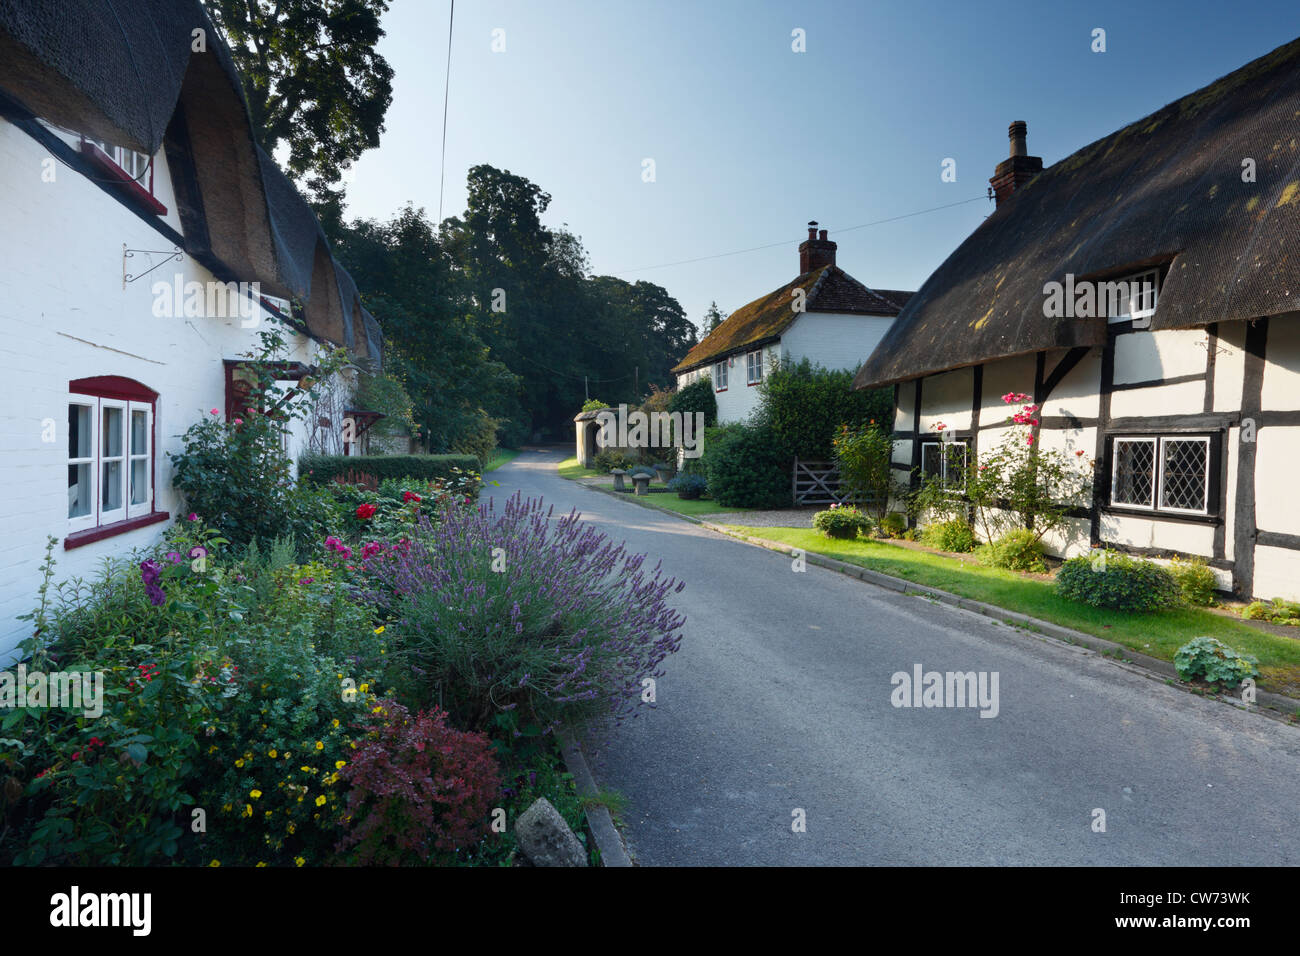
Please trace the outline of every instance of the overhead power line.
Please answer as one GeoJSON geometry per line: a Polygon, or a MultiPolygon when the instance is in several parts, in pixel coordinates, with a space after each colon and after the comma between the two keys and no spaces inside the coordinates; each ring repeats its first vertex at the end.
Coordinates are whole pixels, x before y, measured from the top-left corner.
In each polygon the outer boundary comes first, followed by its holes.
{"type": "MultiPolygon", "coordinates": [[[[790,239],[738,250],[665,263],[633,269],[616,271],[610,274],[616,276],[723,258],[776,247],[789,246],[790,239]]],[[[870,222],[832,230],[838,235],[860,229],[902,220],[982,200],[988,200],[986,194],[976,197],[870,222]]]]}
{"type": "Polygon", "coordinates": [[[445,157],[449,92],[449,86],[452,44],[452,34],[454,23],[454,0],[451,0],[449,22],[446,73],[444,91],[444,108],[440,171],[440,189],[438,222],[441,223],[443,219],[443,201],[445,181],[445,157]]]}

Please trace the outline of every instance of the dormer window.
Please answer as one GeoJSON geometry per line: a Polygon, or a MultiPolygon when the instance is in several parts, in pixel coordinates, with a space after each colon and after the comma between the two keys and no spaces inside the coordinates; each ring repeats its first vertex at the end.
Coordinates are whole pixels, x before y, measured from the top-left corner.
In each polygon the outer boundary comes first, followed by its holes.
{"type": "Polygon", "coordinates": [[[1110,282],[1100,282],[1098,302],[1106,308],[1109,323],[1132,321],[1136,328],[1148,327],[1157,307],[1159,294],[1159,270],[1151,269],[1110,282]]]}
{"type": "Polygon", "coordinates": [[[80,139],[80,149],[83,155],[110,180],[114,180],[122,186],[139,205],[158,215],[166,215],[167,209],[153,196],[154,180],[154,170],[152,157],[126,148],[90,139],[82,135],[80,139]]]}

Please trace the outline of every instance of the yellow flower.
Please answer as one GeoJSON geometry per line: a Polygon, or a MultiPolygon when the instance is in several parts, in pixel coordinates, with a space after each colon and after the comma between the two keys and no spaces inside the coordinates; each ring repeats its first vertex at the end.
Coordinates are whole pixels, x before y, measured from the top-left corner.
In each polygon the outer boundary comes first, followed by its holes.
{"type": "Polygon", "coordinates": [[[236,759],[234,763],[237,768],[242,768],[245,762],[241,757],[240,759],[236,759]]]}
{"type": "Polygon", "coordinates": [[[362,683],[359,688],[360,692],[368,692],[369,688],[368,683],[362,683]]]}
{"type": "Polygon", "coordinates": [[[268,756],[272,758],[277,757],[277,752],[274,748],[268,751],[268,756]]]}
{"type": "Polygon", "coordinates": [[[218,859],[214,859],[209,863],[209,867],[218,867],[221,865],[218,859]]]}
{"type": "Polygon", "coordinates": [[[250,804],[246,804],[246,806],[242,816],[251,817],[253,812],[250,804]]]}
{"type": "Polygon", "coordinates": [[[261,790],[256,789],[250,790],[250,796],[254,799],[260,798],[262,794],[261,790]]]}
{"type": "Polygon", "coordinates": [[[296,828],[295,824],[291,822],[287,826],[287,833],[291,835],[295,832],[296,828]]]}
{"type": "Polygon", "coordinates": [[[309,766],[304,765],[299,769],[303,772],[310,773],[314,772],[313,769],[309,766]]]}
{"type": "Polygon", "coordinates": [[[336,718],[332,720],[332,726],[337,729],[340,725],[340,721],[336,718]]]}
{"type": "Polygon", "coordinates": [[[384,633],[385,627],[381,626],[376,628],[373,633],[377,635],[384,633]]]}
{"type": "Polygon", "coordinates": [[[264,818],[268,819],[272,817],[273,813],[272,811],[266,811],[264,814],[264,818]]]}
{"type": "Polygon", "coordinates": [[[298,867],[302,867],[305,863],[305,859],[300,856],[295,858],[294,862],[298,867]]]}
{"type": "Polygon", "coordinates": [[[227,803],[222,808],[224,812],[231,812],[233,809],[233,804],[227,803]]]}
{"type": "Polygon", "coordinates": [[[335,763],[336,770],[342,770],[346,765],[346,761],[340,760],[335,763]]]}
{"type": "Polygon", "coordinates": [[[315,804],[318,806],[323,806],[326,802],[326,797],[323,795],[317,797],[315,804]]]}
{"type": "Polygon", "coordinates": [[[317,741],[315,744],[315,750],[320,751],[324,749],[323,742],[317,741]]]}
{"type": "Polygon", "coordinates": [[[268,865],[264,862],[258,862],[255,867],[265,867],[268,865]]]}

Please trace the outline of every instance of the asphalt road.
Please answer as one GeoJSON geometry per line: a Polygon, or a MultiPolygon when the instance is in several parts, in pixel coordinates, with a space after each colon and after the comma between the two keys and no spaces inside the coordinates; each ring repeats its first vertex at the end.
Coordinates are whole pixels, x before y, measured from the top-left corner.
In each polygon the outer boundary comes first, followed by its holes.
{"type": "Polygon", "coordinates": [[[790,557],[744,544],[693,524],[559,479],[556,451],[529,451],[491,476],[502,484],[487,494],[540,496],[565,512],[574,507],[609,535],[662,560],[665,572],[687,582],[675,602],[688,618],[682,648],[666,662],[654,710],[586,741],[597,780],[627,797],[624,837],[641,865],[1296,865],[1300,863],[1300,730],[1129,672],[1090,652],[1034,637],[966,611],[889,591],[817,567],[795,573],[790,557]],[[920,665],[927,671],[998,674],[998,713],[988,719],[971,707],[894,707],[891,676],[920,665]],[[1096,809],[1105,812],[1105,832],[1093,831],[1096,809]],[[795,833],[799,810],[807,826],[795,833]]]}

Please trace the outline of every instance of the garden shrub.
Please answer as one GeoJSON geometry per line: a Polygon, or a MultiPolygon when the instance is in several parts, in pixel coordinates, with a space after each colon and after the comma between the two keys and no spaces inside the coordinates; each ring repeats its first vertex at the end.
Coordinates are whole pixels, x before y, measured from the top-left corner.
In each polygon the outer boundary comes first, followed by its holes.
{"type": "MultiPolygon", "coordinates": [[[[474,425],[452,441],[450,451],[456,454],[473,456],[476,462],[472,470],[481,472],[490,460],[497,447],[497,438],[500,422],[481,409],[477,409],[474,425]]],[[[422,475],[408,477],[428,477],[422,475]]]]}
{"type": "Polygon", "coordinates": [[[480,472],[480,463],[475,455],[461,454],[419,455],[382,455],[352,456],[307,454],[301,457],[298,466],[299,477],[319,485],[325,485],[350,474],[364,474],[372,476],[378,482],[389,479],[451,480],[467,472],[480,472]]]}
{"type": "Polygon", "coordinates": [[[680,499],[693,500],[701,498],[707,488],[707,481],[702,475],[683,472],[673,477],[666,486],[676,492],[680,499]]]}
{"type": "Polygon", "coordinates": [[[548,732],[562,720],[578,721],[600,714],[627,715],[641,702],[642,683],[680,643],[683,619],[667,605],[668,596],[685,585],[642,567],[645,555],[632,555],[572,513],[552,521],[541,501],[514,495],[498,513],[493,504],[449,513],[436,529],[424,525],[421,535],[399,547],[385,549],[365,559],[365,568],[378,584],[370,597],[398,623],[390,626],[402,640],[401,662],[420,682],[425,702],[441,702],[459,728],[483,731],[500,711],[517,709],[519,718],[548,732]]]}
{"type": "Polygon", "coordinates": [[[1167,570],[1151,562],[1112,551],[1098,551],[1086,556],[1078,556],[1063,563],[1056,576],[1056,590],[1062,597],[1083,602],[1096,607],[1142,612],[1175,606],[1181,602],[1181,594],[1177,583],[1167,570]]]}
{"type": "Polygon", "coordinates": [[[346,834],[337,846],[341,853],[351,853],[357,863],[394,865],[454,861],[456,851],[473,845],[488,833],[488,813],[499,800],[499,770],[487,736],[460,731],[448,725],[445,713],[436,709],[413,716],[398,702],[384,699],[377,706],[383,725],[368,732],[339,773],[349,786],[346,834]]]}
{"type": "Polygon", "coordinates": [[[593,411],[609,408],[610,406],[606,403],[597,399],[587,399],[584,403],[581,409],[582,412],[593,411]]]}
{"type": "Polygon", "coordinates": [[[1039,535],[1027,529],[1019,529],[1011,531],[989,543],[980,546],[976,551],[981,563],[994,567],[1023,572],[1043,572],[1047,570],[1043,557],[1043,549],[1039,535]]]}
{"type": "Polygon", "coordinates": [[[669,412],[680,412],[684,416],[688,414],[703,413],[706,428],[717,424],[717,402],[711,378],[706,377],[697,380],[673,393],[668,405],[669,412]]]}
{"type": "Polygon", "coordinates": [[[782,450],[772,429],[761,426],[741,424],[718,430],[717,435],[707,442],[704,455],[706,464],[707,484],[713,499],[724,506],[759,509],[789,507],[792,501],[790,459],[782,450]]]}
{"type": "Polygon", "coordinates": [[[960,519],[951,519],[928,526],[921,535],[921,540],[928,546],[945,551],[961,553],[973,551],[977,543],[973,531],[968,522],[960,519]]]}
{"type": "Polygon", "coordinates": [[[759,385],[759,406],[754,419],[772,429],[778,446],[784,455],[811,461],[827,461],[834,457],[833,440],[844,424],[856,430],[878,422],[884,428],[893,424],[893,389],[853,390],[852,383],[855,373],[850,370],[828,370],[805,359],[797,363],[778,366],[770,371],[759,385]]]}
{"type": "Polygon", "coordinates": [[[1180,678],[1185,681],[1200,679],[1210,683],[1218,683],[1227,688],[1235,688],[1246,678],[1254,678],[1259,675],[1258,660],[1252,655],[1240,653],[1215,638],[1204,636],[1195,638],[1178,649],[1174,659],[1175,667],[1180,678]]]}
{"type": "Polygon", "coordinates": [[[1178,585],[1184,601],[1190,605],[1201,606],[1209,606],[1215,604],[1215,592],[1217,588],[1217,580],[1212,570],[1201,557],[1185,561],[1174,557],[1167,569],[1178,585]]]}
{"type": "Polygon", "coordinates": [[[835,460],[844,486],[879,523],[887,512],[892,484],[892,458],[893,442],[886,428],[870,423],[865,427],[851,428],[847,425],[842,425],[833,442],[835,460]]]}
{"type": "Polygon", "coordinates": [[[815,513],[813,517],[813,527],[827,537],[842,539],[854,539],[860,534],[867,534],[871,527],[871,519],[855,507],[832,504],[829,509],[815,513]]]}
{"type": "Polygon", "coordinates": [[[1300,625],[1300,603],[1288,601],[1281,598],[1274,598],[1271,602],[1257,601],[1250,603],[1242,612],[1242,616],[1247,619],[1266,621],[1272,623],[1293,626],[1300,625]]]}
{"type": "Polygon", "coordinates": [[[627,452],[614,448],[605,448],[598,452],[593,459],[597,470],[608,472],[616,469],[628,471],[636,464],[636,460],[627,452]]]}
{"type": "Polygon", "coordinates": [[[880,530],[886,537],[895,538],[902,536],[907,527],[907,518],[902,512],[886,512],[880,523],[880,530]]]}

